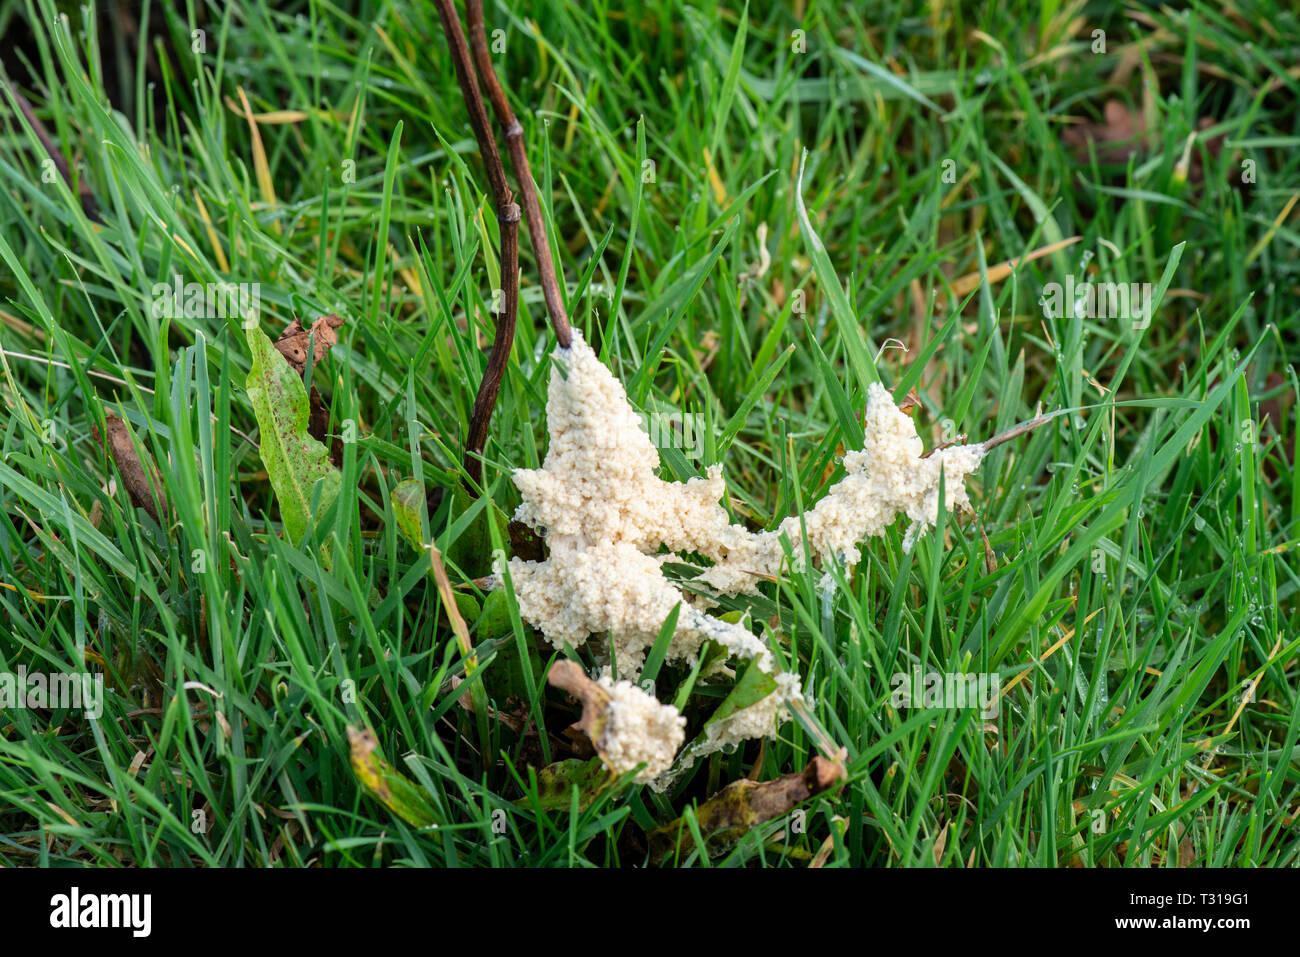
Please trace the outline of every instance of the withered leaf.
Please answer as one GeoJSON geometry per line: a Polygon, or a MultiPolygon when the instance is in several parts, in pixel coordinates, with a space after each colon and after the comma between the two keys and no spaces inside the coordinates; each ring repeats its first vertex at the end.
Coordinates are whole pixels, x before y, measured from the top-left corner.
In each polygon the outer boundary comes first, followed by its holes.
{"type": "MultiPolygon", "coordinates": [[[[1062,141],[1072,149],[1080,162],[1087,162],[1089,155],[1089,143],[1094,144],[1099,163],[1110,165],[1123,164],[1132,153],[1141,150],[1152,150],[1158,148],[1158,138],[1147,110],[1135,112],[1118,100],[1112,99],[1106,102],[1103,109],[1103,123],[1084,123],[1065,129],[1062,134],[1062,141]]],[[[1205,177],[1203,156],[1199,150],[1191,147],[1178,164],[1186,178],[1192,184],[1201,183],[1205,177]]],[[[1226,141],[1226,133],[1202,140],[1207,154],[1214,161],[1219,157],[1226,141]]],[[[1214,118],[1203,116],[1198,119],[1197,130],[1200,134],[1215,125],[1214,118]]]]}
{"type": "Polygon", "coordinates": [[[542,808],[557,810],[567,810],[571,805],[573,788],[578,790],[578,808],[582,810],[590,806],[613,778],[598,757],[584,760],[574,758],[554,763],[537,772],[537,787],[534,795],[518,799],[514,803],[522,807],[530,807],[534,801],[542,808]]]}
{"type": "Polygon", "coordinates": [[[337,341],[337,330],[345,324],[345,320],[334,314],[319,316],[313,323],[310,330],[304,328],[300,319],[295,317],[273,345],[300,375],[305,374],[309,342],[314,356],[313,365],[320,364],[337,341]]]}
{"type": "Polygon", "coordinates": [[[162,476],[151,460],[147,470],[136,450],[126,423],[122,419],[111,413],[105,413],[107,439],[101,436],[97,427],[92,426],[91,433],[95,440],[106,446],[121,476],[129,497],[134,506],[142,508],[159,524],[164,524],[162,516],[170,514],[164,491],[162,476]]]}
{"type": "MultiPolygon", "coordinates": [[[[304,328],[300,319],[295,317],[274,344],[276,349],[299,375],[305,375],[309,343],[314,357],[313,365],[320,364],[337,341],[337,330],[345,324],[345,320],[334,314],[317,317],[309,330],[304,328]]],[[[329,424],[329,409],[318,389],[312,384],[309,396],[308,434],[325,445],[329,424]]],[[[343,453],[342,442],[336,438],[329,446],[331,462],[337,467],[342,467],[343,453]]]]}
{"type": "MultiPolygon", "coordinates": [[[[788,813],[803,801],[838,786],[845,776],[844,768],[837,763],[816,755],[803,771],[795,772],[767,782],[756,782],[744,779],[733,782],[698,807],[695,816],[710,853],[716,853],[734,844],[746,832],[761,824],[788,813]]],[[[694,841],[691,831],[682,818],[648,834],[652,861],[660,862],[677,852],[689,853],[694,841]]]]}
{"type": "Polygon", "coordinates": [[[1062,134],[1062,140],[1072,148],[1080,161],[1086,161],[1089,153],[1089,142],[1095,143],[1098,162],[1105,164],[1119,164],[1124,162],[1131,153],[1142,147],[1147,131],[1147,124],[1142,114],[1136,113],[1119,100],[1111,99],[1106,101],[1103,108],[1103,123],[1084,123],[1065,129],[1062,134]]]}
{"type": "MultiPolygon", "coordinates": [[[[309,405],[308,434],[325,445],[329,427],[329,409],[318,389],[313,385],[310,390],[309,405]]],[[[343,466],[343,442],[337,434],[328,444],[331,462],[339,469],[343,466]]]]}
{"type": "Polygon", "coordinates": [[[346,729],[349,745],[351,765],[355,778],[364,790],[383,804],[409,824],[418,828],[438,827],[438,815],[434,802],[426,789],[400,773],[385,758],[373,731],[368,728],[357,728],[349,725],[346,729]]]}
{"type": "MultiPolygon", "coordinates": [[[[74,185],[74,178],[72,168],[55,143],[47,129],[35,114],[30,104],[16,89],[11,92],[19,108],[31,126],[42,146],[65,182],[71,189],[74,185]]],[[[91,222],[104,224],[96,199],[86,179],[82,177],[77,180],[76,185],[77,194],[84,213],[91,222]]]]}
{"type": "Polygon", "coordinates": [[[547,679],[550,684],[567,692],[579,700],[582,706],[582,716],[571,727],[586,734],[593,744],[600,740],[607,718],[608,709],[611,699],[609,694],[601,685],[587,677],[580,666],[574,662],[566,659],[557,662],[551,666],[547,679]]]}
{"type": "MultiPolygon", "coordinates": [[[[323,443],[327,434],[329,421],[329,411],[318,389],[313,384],[309,396],[309,408],[308,433],[314,438],[323,443]]],[[[335,465],[341,464],[336,461],[335,465]]]]}
{"type": "MultiPolygon", "coordinates": [[[[1289,434],[1283,432],[1283,424],[1291,410],[1294,398],[1290,390],[1282,390],[1276,395],[1260,402],[1258,414],[1261,430],[1269,430],[1278,436],[1279,442],[1276,450],[1277,462],[1290,466],[1296,461],[1297,433],[1293,418],[1289,434]]],[[[1268,373],[1265,386],[1267,391],[1281,390],[1287,382],[1282,375],[1274,371],[1268,373]]],[[[1265,456],[1263,463],[1263,468],[1270,481],[1276,481],[1279,472],[1273,456],[1265,456]]]]}
{"type": "Polygon", "coordinates": [[[920,406],[920,398],[915,387],[912,387],[902,401],[898,403],[898,410],[906,414],[910,414],[912,410],[920,406]]]}

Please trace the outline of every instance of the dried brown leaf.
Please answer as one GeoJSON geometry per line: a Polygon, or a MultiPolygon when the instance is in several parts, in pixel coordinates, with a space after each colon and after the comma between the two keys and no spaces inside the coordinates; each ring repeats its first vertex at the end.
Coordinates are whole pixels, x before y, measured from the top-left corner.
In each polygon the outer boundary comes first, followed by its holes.
{"type": "Polygon", "coordinates": [[[313,365],[321,363],[338,339],[337,330],[345,324],[345,320],[334,314],[317,317],[309,330],[304,328],[300,319],[295,318],[274,343],[276,349],[300,375],[305,374],[309,343],[314,354],[313,365]]]}
{"type": "Polygon", "coordinates": [[[1086,122],[1063,130],[1062,140],[1073,149],[1080,162],[1088,160],[1090,142],[1095,144],[1098,161],[1103,164],[1122,164],[1130,154],[1143,147],[1148,130],[1142,114],[1136,113],[1119,100],[1111,99],[1106,101],[1103,108],[1103,121],[1099,123],[1086,122]]]}
{"type": "Polygon", "coordinates": [[[582,716],[571,727],[585,733],[593,743],[599,740],[604,727],[611,698],[608,692],[596,682],[586,676],[580,666],[574,662],[564,659],[553,664],[548,674],[548,682],[554,686],[566,691],[582,704],[582,716]]]}
{"type": "Polygon", "coordinates": [[[121,476],[129,497],[134,506],[142,508],[159,524],[164,524],[163,516],[171,514],[163,491],[164,486],[161,474],[151,460],[147,470],[136,450],[126,423],[120,418],[110,413],[106,413],[107,440],[101,436],[97,427],[92,426],[91,433],[95,440],[106,446],[121,476]]]}
{"type": "MultiPolygon", "coordinates": [[[[1158,138],[1153,128],[1153,108],[1145,104],[1142,112],[1135,112],[1118,100],[1111,99],[1106,102],[1103,109],[1104,118],[1102,123],[1084,123],[1065,129],[1062,134],[1062,141],[1072,149],[1079,162],[1088,162],[1089,144],[1093,144],[1099,163],[1109,165],[1124,164],[1131,154],[1143,150],[1149,151],[1159,148],[1158,138]]],[[[1201,152],[1194,147],[1190,136],[1175,170],[1190,183],[1197,184],[1205,179],[1204,162],[1201,152]]],[[[1202,140],[1210,160],[1217,160],[1226,142],[1226,133],[1202,140]]],[[[1196,130],[1200,133],[1216,125],[1212,117],[1199,117],[1196,130]]]]}
{"type": "MultiPolygon", "coordinates": [[[[699,829],[712,851],[731,844],[746,832],[768,821],[788,813],[805,800],[839,786],[845,777],[844,766],[817,755],[802,772],[795,772],[767,782],[755,782],[745,779],[733,782],[698,807],[695,814],[699,829]]],[[[653,860],[660,861],[677,851],[688,852],[693,842],[690,830],[681,818],[648,834],[653,860]]]]}
{"type": "MultiPolygon", "coordinates": [[[[346,321],[333,313],[316,318],[309,330],[304,328],[300,319],[295,318],[274,343],[276,349],[299,375],[305,375],[309,346],[314,356],[313,365],[321,363],[333,346],[337,344],[338,330],[346,321]]],[[[341,441],[337,439],[330,443],[326,442],[329,424],[329,409],[318,389],[313,385],[310,390],[308,432],[317,441],[329,445],[331,462],[337,467],[342,467],[343,450],[341,441]]]]}
{"type": "Polygon", "coordinates": [[[921,402],[917,390],[913,387],[898,405],[898,410],[906,414],[910,414],[912,410],[920,406],[921,402]]]}
{"type": "MultiPolygon", "coordinates": [[[[1277,434],[1280,440],[1277,451],[1278,458],[1288,465],[1293,465],[1296,459],[1296,430],[1294,420],[1289,435],[1283,433],[1283,424],[1294,402],[1294,394],[1287,389],[1277,395],[1260,402],[1259,409],[1260,430],[1270,430],[1277,434]]],[[[1285,387],[1286,381],[1282,375],[1276,372],[1271,372],[1267,375],[1265,388],[1268,392],[1285,387]]],[[[1272,457],[1265,457],[1263,468],[1271,481],[1277,479],[1278,471],[1272,457]]]]}

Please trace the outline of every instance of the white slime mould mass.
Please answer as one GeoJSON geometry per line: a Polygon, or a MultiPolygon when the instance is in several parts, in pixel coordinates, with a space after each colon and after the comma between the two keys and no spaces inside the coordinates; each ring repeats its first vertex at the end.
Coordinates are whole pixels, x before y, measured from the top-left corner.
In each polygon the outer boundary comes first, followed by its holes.
{"type": "MultiPolygon", "coordinates": [[[[982,444],[951,446],[922,459],[923,446],[910,417],[898,409],[886,388],[875,383],[869,388],[863,449],[844,455],[845,476],[808,512],[784,520],[776,530],[755,533],[731,522],[720,501],[725,491],[720,465],[710,466],[705,477],[678,484],[658,478],[659,456],[622,386],[575,329],[571,348],[555,348],[547,402],[549,445],[542,469],[515,471],[513,478],[524,499],[514,516],[546,537],[550,556],[541,562],[511,559],[509,569],[521,615],[557,648],[582,645],[592,635],[609,635],[609,650],[622,677],[636,677],[672,608],[682,605],[667,655],[669,661],[693,664],[704,641],[714,640],[737,658],[754,660],[765,672],[773,672],[772,654],[748,628],[713,617],[700,608],[708,602],[686,594],[662,573],[662,563],[687,550],[714,562],[697,580],[722,594],[754,593],[760,581],[778,576],[787,560],[781,536],[791,542],[794,567],[804,565],[803,529],[811,556],[824,567],[837,560],[850,568],[860,560],[859,542],[882,533],[902,512],[911,522],[904,542],[908,549],[937,518],[940,472],[944,474],[947,510],[970,507],[964,482],[985,457],[982,444]]],[[[797,675],[779,675],[778,691],[711,728],[706,738],[688,749],[695,758],[744,739],[775,734],[779,708],[800,696],[797,675]]],[[[657,774],[666,769],[664,749],[681,747],[680,725],[659,711],[647,732],[656,744],[634,739],[635,709],[628,709],[618,733],[630,736],[626,754],[639,754],[657,774]]]]}

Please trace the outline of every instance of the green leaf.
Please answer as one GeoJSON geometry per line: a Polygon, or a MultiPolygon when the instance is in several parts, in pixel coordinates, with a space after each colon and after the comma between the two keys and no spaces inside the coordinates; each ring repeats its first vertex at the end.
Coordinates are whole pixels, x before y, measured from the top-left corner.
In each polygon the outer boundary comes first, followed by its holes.
{"type": "Polygon", "coordinates": [[[658,636],[645,660],[641,673],[642,681],[654,681],[664,660],[669,645],[675,633],[681,607],[680,601],[671,611],[662,625],[658,636]]]}
{"type": "Polygon", "coordinates": [[[355,777],[365,790],[405,821],[415,827],[436,827],[438,823],[429,793],[422,787],[400,773],[387,761],[379,747],[374,731],[347,727],[351,764],[355,777]]]}
{"type": "MultiPolygon", "coordinates": [[[[574,788],[578,790],[578,810],[586,809],[612,780],[612,776],[598,756],[587,760],[570,759],[554,763],[540,770],[537,774],[536,805],[546,809],[567,810],[571,805],[571,795],[574,788]]],[[[527,796],[516,801],[517,805],[526,806],[534,802],[527,796]]]]}
{"type": "Polygon", "coordinates": [[[308,434],[309,399],[301,378],[274,348],[269,338],[257,328],[246,330],[253,361],[247,381],[247,389],[259,427],[261,456],[278,502],[285,531],[293,542],[300,542],[305,533],[311,511],[314,485],[321,483],[319,509],[325,511],[334,503],[341,489],[341,472],[330,463],[327,448],[308,434]]]}
{"type": "Polygon", "coordinates": [[[426,505],[426,497],[423,483],[416,479],[406,479],[398,484],[391,493],[391,499],[394,518],[399,531],[412,547],[422,552],[428,546],[421,529],[421,514],[426,505]]]}
{"type": "Polygon", "coordinates": [[[475,624],[475,632],[480,640],[500,637],[510,633],[512,628],[509,605],[504,588],[498,588],[489,592],[483,601],[481,613],[475,624]]]}
{"type": "Polygon", "coordinates": [[[705,728],[723,720],[741,710],[757,703],[775,691],[777,687],[774,677],[752,663],[729,693],[722,701],[705,724],[705,728]]]}
{"type": "Polygon", "coordinates": [[[486,497],[474,498],[462,487],[456,487],[452,492],[452,510],[444,555],[447,561],[469,577],[487,573],[491,566],[492,550],[488,523],[498,519],[499,512],[486,497]]]}

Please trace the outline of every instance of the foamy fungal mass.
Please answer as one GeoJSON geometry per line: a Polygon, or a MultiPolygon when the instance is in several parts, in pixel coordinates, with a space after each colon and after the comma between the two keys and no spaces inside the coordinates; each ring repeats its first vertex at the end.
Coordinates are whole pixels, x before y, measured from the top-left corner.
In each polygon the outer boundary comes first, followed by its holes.
{"type": "MultiPolygon", "coordinates": [[[[936,520],[942,469],[948,510],[970,506],[964,481],[979,465],[986,451],[981,444],[946,447],[922,459],[923,446],[911,418],[897,408],[887,390],[875,383],[869,388],[863,449],[844,455],[845,476],[810,511],[784,520],[777,529],[756,533],[731,523],[720,502],[725,490],[720,466],[710,466],[705,477],[678,484],[658,478],[659,457],[621,385],[575,330],[571,347],[554,349],[547,405],[549,447],[542,469],[515,471],[513,480],[524,498],[514,517],[547,538],[549,557],[540,563],[513,558],[508,566],[522,616],[558,648],[582,645],[591,635],[609,635],[608,652],[622,677],[637,676],[668,615],[680,602],[682,606],[666,660],[693,665],[704,642],[714,640],[738,659],[752,659],[765,671],[773,671],[772,654],[748,628],[707,614],[708,600],[687,595],[661,572],[663,562],[678,560],[678,552],[696,552],[714,563],[696,579],[720,594],[756,593],[758,582],[778,576],[787,562],[782,535],[790,542],[794,567],[804,565],[803,530],[813,559],[825,568],[834,559],[849,567],[860,561],[859,542],[882,533],[902,512],[910,521],[905,547],[936,520]]],[[[743,739],[775,733],[776,711],[767,705],[750,713],[755,720],[734,721],[688,749],[697,757],[743,739]]],[[[781,682],[781,705],[800,695],[796,676],[781,682]]]]}
{"type": "Polygon", "coordinates": [[[662,704],[627,680],[614,681],[603,675],[599,683],[610,695],[600,739],[594,743],[604,762],[618,775],[632,770],[644,762],[645,766],[637,775],[637,780],[648,781],[668,770],[684,740],[685,720],[673,706],[662,704]]]}

